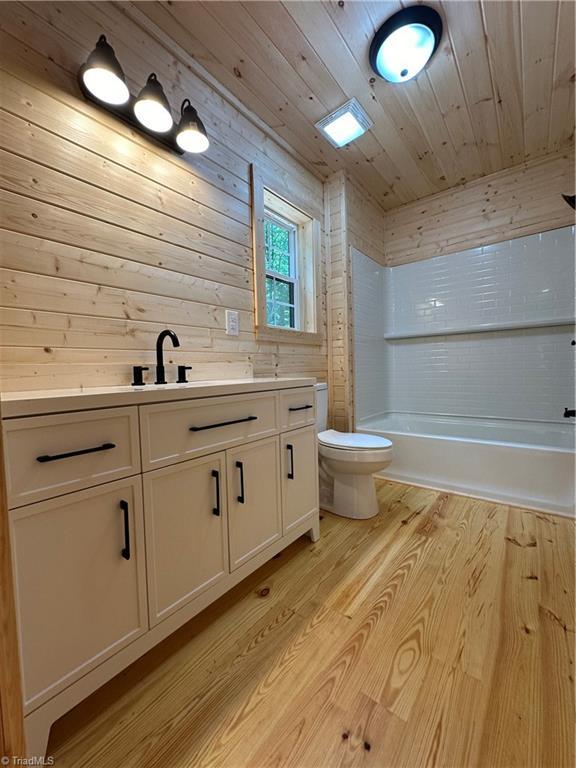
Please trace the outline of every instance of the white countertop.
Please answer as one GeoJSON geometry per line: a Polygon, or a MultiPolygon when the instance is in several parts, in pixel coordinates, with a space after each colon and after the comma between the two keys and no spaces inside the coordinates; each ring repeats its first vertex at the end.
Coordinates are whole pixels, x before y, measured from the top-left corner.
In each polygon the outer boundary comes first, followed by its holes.
{"type": "Polygon", "coordinates": [[[316,383],[316,378],[300,377],[298,378],[267,378],[198,381],[185,384],[147,385],[141,387],[125,386],[84,388],[0,393],[3,418],[8,418],[91,409],[145,404],[199,398],[311,386],[316,383]]]}

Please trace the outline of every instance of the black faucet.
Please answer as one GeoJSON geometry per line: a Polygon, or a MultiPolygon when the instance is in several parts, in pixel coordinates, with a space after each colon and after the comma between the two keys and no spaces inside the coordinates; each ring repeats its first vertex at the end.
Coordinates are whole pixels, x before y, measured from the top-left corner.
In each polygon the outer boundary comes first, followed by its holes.
{"type": "Polygon", "coordinates": [[[170,337],[175,348],[180,347],[179,339],[174,331],[167,329],[159,333],[156,344],[156,377],[155,384],[166,384],[165,370],[163,356],[163,343],[166,337],[170,337]]]}

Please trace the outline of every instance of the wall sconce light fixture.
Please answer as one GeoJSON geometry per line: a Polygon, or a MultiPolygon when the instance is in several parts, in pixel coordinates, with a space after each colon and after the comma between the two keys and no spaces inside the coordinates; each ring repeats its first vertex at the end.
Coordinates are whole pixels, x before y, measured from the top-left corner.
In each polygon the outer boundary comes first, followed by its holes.
{"type": "Polygon", "coordinates": [[[85,97],[94,103],[100,105],[126,123],[144,133],[179,154],[186,152],[199,153],[208,150],[209,144],[205,128],[189,99],[184,100],[181,107],[181,118],[177,128],[174,124],[169,103],[162,87],[155,73],[151,73],[137,97],[131,95],[127,86],[124,74],[112,48],[107,41],[105,36],[101,35],[94,49],[79,72],[79,85],[85,97]]]}

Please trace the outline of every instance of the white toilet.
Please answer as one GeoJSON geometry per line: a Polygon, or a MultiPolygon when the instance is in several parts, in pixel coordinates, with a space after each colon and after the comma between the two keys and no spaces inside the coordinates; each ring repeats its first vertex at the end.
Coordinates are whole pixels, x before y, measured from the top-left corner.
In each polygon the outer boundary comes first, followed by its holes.
{"type": "Polygon", "coordinates": [[[359,519],[371,518],[379,512],[374,481],[372,475],[388,466],[393,459],[393,445],[391,441],[379,436],[359,433],[345,433],[327,429],[328,399],[327,384],[316,384],[317,427],[320,464],[333,479],[334,485],[332,512],[343,517],[359,519]]]}

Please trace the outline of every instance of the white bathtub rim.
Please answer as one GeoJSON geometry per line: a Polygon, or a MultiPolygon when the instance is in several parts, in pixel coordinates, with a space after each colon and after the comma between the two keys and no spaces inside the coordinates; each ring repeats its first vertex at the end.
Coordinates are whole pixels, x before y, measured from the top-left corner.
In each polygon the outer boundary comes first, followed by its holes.
{"type": "Polygon", "coordinates": [[[378,478],[391,481],[472,498],[524,509],[530,511],[541,512],[552,515],[556,515],[573,519],[576,515],[576,510],[571,506],[546,503],[540,503],[532,497],[511,496],[504,493],[493,495],[476,487],[454,484],[445,482],[435,483],[405,474],[387,470],[374,476],[378,478]]]}
{"type": "Polygon", "coordinates": [[[528,450],[534,450],[573,455],[576,459],[576,452],[569,448],[561,448],[552,446],[529,443],[523,443],[475,438],[467,436],[461,437],[438,435],[416,432],[386,429],[385,427],[378,428],[374,426],[370,428],[366,426],[357,431],[368,434],[374,434],[382,436],[395,435],[406,437],[423,438],[433,440],[468,443],[517,448],[528,450]]]}

